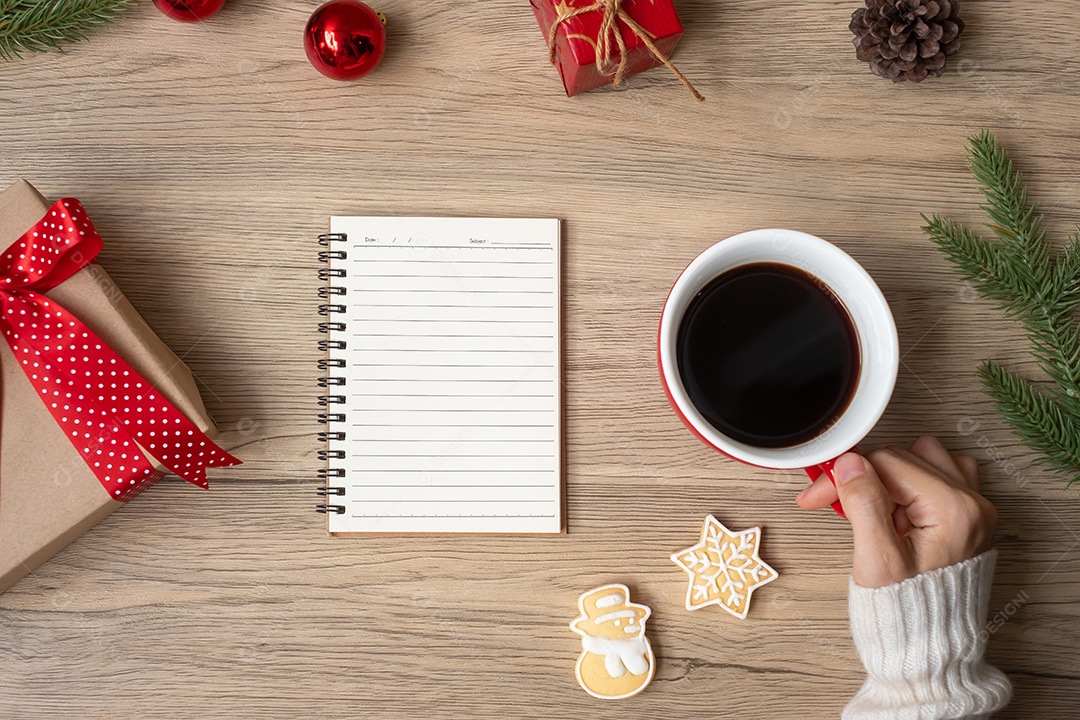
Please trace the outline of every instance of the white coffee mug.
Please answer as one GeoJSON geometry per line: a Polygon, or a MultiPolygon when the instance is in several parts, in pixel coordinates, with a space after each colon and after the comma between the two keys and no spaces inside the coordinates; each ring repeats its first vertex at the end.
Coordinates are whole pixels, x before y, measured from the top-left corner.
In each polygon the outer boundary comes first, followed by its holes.
{"type": "Polygon", "coordinates": [[[772,469],[804,468],[812,480],[825,473],[831,478],[832,461],[852,449],[871,431],[886,409],[895,385],[899,363],[899,345],[895,323],[887,301],[870,275],[844,251],[824,240],[805,233],[778,228],[750,231],[723,240],[702,252],[680,275],[671,290],[664,307],[659,328],[658,359],[662,383],[675,412],[689,429],[708,445],[741,462],[772,469]],[[791,447],[761,448],[728,438],[709,423],[690,400],[680,376],[677,358],[677,340],[682,320],[693,299],[712,280],[733,268],[754,263],[774,263],[791,266],[811,275],[831,290],[846,308],[856,330],[860,361],[858,382],[846,409],[832,425],[812,440],[791,447]]]}

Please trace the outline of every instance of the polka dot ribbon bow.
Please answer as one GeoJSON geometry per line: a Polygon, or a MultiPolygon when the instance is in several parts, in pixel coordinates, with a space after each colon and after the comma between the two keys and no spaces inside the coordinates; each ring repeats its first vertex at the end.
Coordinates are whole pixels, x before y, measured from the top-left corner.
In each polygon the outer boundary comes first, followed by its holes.
{"type": "Polygon", "coordinates": [[[144,455],[139,446],[185,480],[204,488],[208,487],[205,467],[240,465],[240,461],[225,452],[151,386],[73,314],[41,294],[65,281],[99,254],[103,244],[78,200],[66,198],[57,201],[41,220],[6,250],[0,261],[0,330],[26,375],[51,414],[112,498],[127,502],[161,476],[144,455]]]}

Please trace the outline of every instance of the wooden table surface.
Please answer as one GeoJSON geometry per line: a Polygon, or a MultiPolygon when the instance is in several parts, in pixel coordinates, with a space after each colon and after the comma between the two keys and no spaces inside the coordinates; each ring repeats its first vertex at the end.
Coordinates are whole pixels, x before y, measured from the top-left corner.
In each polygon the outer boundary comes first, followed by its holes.
{"type": "Polygon", "coordinates": [[[334,83],[314,73],[299,44],[313,2],[232,0],[214,20],[197,26],[171,22],[146,3],[84,45],[0,65],[0,184],[27,177],[47,196],[79,196],[107,240],[101,261],[148,321],[196,374],[209,408],[245,466],[213,472],[208,493],[170,477],[109,518],[0,598],[0,717],[480,718],[834,718],[863,679],[846,624],[849,526],[830,512],[804,513],[792,502],[803,476],[743,467],[710,451],[685,431],[666,404],[653,360],[656,323],[669,284],[696,254],[722,237],[761,226],[790,227],[823,236],[850,252],[875,276],[894,309],[904,355],[894,400],[866,447],[933,433],[982,461],[984,489],[1001,511],[989,654],[1015,684],[1015,699],[1003,718],[1074,717],[1080,698],[1080,497],[1038,466],[997,416],[972,371],[987,355],[1034,374],[1019,328],[963,286],[920,232],[919,212],[941,212],[979,224],[978,194],[964,167],[964,137],[986,126],[995,129],[1027,175],[1058,241],[1080,220],[1080,78],[1075,57],[1080,11],[1066,0],[966,2],[964,47],[943,78],[912,87],[880,80],[854,59],[847,23],[859,0],[678,1],[686,30],[676,61],[708,99],[698,106],[663,68],[632,78],[621,89],[565,98],[526,0],[438,3],[385,0],[391,42],[382,68],[361,83],[334,83]],[[332,214],[559,216],[564,222],[566,446],[569,535],[560,537],[330,539],[315,512],[316,236],[332,214]],[[607,582],[624,582],[655,611],[650,627],[659,667],[651,689],[632,700],[603,704],[580,691],[572,673],[581,640],[567,629],[580,591],[607,582]],[[685,576],[667,555],[694,542],[707,512],[735,528],[764,526],[763,556],[781,577],[758,591],[745,622],[715,609],[684,611],[685,576]]]}

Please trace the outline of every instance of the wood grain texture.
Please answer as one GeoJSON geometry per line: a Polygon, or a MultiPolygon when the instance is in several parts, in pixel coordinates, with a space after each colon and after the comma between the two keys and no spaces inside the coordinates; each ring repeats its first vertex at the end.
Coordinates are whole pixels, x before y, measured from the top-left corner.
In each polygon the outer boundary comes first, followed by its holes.
{"type": "Polygon", "coordinates": [[[991,126],[1016,156],[1059,239],[1080,219],[1080,77],[1075,56],[1080,10],[1066,0],[965,2],[966,44],[944,79],[899,87],[873,77],[854,59],[846,23],[858,0],[678,0],[686,32],[675,60],[708,99],[698,106],[662,68],[628,80],[624,89],[564,98],[525,0],[443,3],[384,0],[391,42],[383,67],[363,82],[339,85],[317,75],[302,56],[301,29],[316,2],[231,0],[217,18],[203,25],[174,24],[144,2],[122,22],[69,51],[0,65],[0,184],[25,176],[47,195],[81,197],[108,243],[101,260],[147,320],[196,373],[209,407],[245,466],[213,473],[210,493],[165,479],[0,598],[0,717],[476,718],[835,717],[863,678],[845,622],[851,532],[835,515],[800,513],[792,500],[804,477],[738,466],[701,446],[669,412],[657,379],[653,341],[664,295],[683,266],[715,240],[759,226],[791,227],[829,238],[855,256],[876,277],[893,306],[905,355],[894,401],[867,445],[909,441],[924,431],[982,459],[984,487],[1000,510],[999,565],[990,612],[1009,616],[992,630],[991,655],[1016,684],[1008,719],[1074,716],[1080,695],[1080,497],[1044,471],[997,417],[972,372],[986,355],[1034,373],[1019,329],[964,288],[919,232],[919,212],[941,212],[978,224],[978,195],[964,168],[964,138],[991,126]],[[315,513],[316,235],[333,214],[559,216],[564,222],[568,537],[330,540],[315,513]],[[579,639],[567,629],[580,591],[611,580],[624,582],[656,612],[649,623],[660,666],[653,687],[630,701],[606,704],[589,698],[573,681],[579,639]],[[685,577],[667,555],[694,542],[701,520],[709,511],[733,528],[764,525],[763,557],[780,572],[779,580],[756,592],[749,619],[682,610],[685,577]]]}

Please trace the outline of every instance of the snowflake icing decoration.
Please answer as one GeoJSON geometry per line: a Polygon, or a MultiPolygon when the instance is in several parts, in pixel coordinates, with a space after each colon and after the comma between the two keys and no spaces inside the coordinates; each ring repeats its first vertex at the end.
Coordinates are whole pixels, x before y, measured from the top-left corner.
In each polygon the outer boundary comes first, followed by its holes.
{"type": "Polygon", "coordinates": [[[710,515],[705,520],[700,542],[694,546],[673,554],[671,559],[690,574],[690,580],[686,601],[687,610],[696,610],[711,604],[718,605],[740,619],[746,618],[753,590],[777,578],[777,572],[761,560],[758,554],[761,532],[759,526],[735,534],[710,515]]]}

